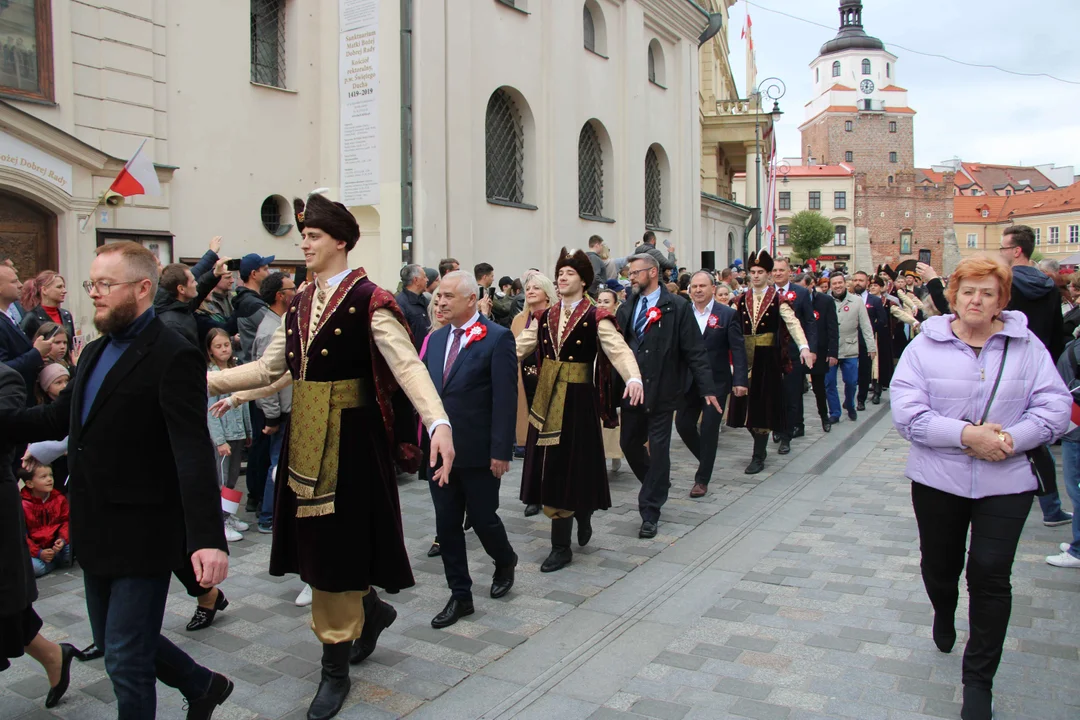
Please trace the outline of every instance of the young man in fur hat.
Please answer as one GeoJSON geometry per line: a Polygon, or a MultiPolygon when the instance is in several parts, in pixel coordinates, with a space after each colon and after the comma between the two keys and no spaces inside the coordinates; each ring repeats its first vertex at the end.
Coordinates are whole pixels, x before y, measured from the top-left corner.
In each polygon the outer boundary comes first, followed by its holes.
{"type": "Polygon", "coordinates": [[[539,380],[530,414],[520,500],[527,504],[542,504],[545,513],[552,521],[552,551],[541,567],[541,572],[555,572],[570,563],[573,555],[570,547],[574,518],[578,518],[578,545],[585,546],[592,535],[591,516],[594,511],[611,507],[601,423],[615,428],[618,399],[613,368],[627,385],[622,397],[628,397],[632,406],[643,400],[643,386],[635,357],[619,333],[613,315],[595,305],[583,294],[593,281],[593,267],[589,257],[580,250],[570,253],[563,247],[556,265],[556,281],[560,299],[553,307],[536,313],[535,321],[517,337],[517,353],[519,360],[535,353],[538,361],[539,380]]]}
{"type": "Polygon", "coordinates": [[[783,293],[769,283],[774,260],[764,249],[748,258],[750,288],[736,299],[734,306],[741,319],[750,377],[750,387],[747,395],[731,398],[728,423],[729,427],[747,427],[755,440],[752,460],[745,470],[746,475],[762,472],[767,452],[768,436],[771,431],[783,432],[788,427],[782,385],[784,369],[794,362],[801,362],[809,369],[813,364],[809,346],[800,324],[791,306],[795,299],[794,293],[783,293]],[[799,359],[788,357],[789,338],[793,339],[799,351],[799,359]]]}
{"type": "Polygon", "coordinates": [[[396,610],[376,597],[373,584],[394,592],[414,584],[402,532],[395,466],[419,465],[414,408],[431,434],[431,464],[443,460],[433,479],[440,482],[449,476],[454,456],[450,428],[441,401],[413,345],[406,321],[392,295],[369,280],[363,269],[349,270],[347,255],[359,239],[359,225],[346,207],[313,193],[306,204],[295,201],[306,267],[319,278],[294,298],[277,333],[260,360],[208,376],[211,395],[263,387],[290,373],[293,379],[293,408],[280,455],[270,574],[298,573],[312,588],[312,629],[323,644],[321,683],[308,711],[308,720],[324,720],[337,714],[349,691],[350,648],[356,643],[352,659],[359,662],[373,651],[380,632],[395,621],[396,610]]]}

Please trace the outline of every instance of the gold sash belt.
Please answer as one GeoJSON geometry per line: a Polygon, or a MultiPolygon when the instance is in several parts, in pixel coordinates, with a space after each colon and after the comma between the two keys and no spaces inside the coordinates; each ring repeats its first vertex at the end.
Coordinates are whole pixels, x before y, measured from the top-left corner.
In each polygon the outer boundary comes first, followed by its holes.
{"type": "Polygon", "coordinates": [[[591,365],[587,363],[567,362],[545,359],[541,368],[529,420],[531,424],[539,430],[538,446],[551,446],[559,444],[562,429],[567,383],[583,384],[591,382],[591,365]]]}
{"type": "Polygon", "coordinates": [[[745,336],[745,341],[749,375],[752,375],[756,347],[770,347],[774,345],[775,337],[775,333],[771,332],[754,335],[745,336]]]}
{"type": "Polygon", "coordinates": [[[341,413],[343,409],[364,407],[369,401],[368,387],[359,378],[329,382],[296,381],[293,386],[293,405],[290,425],[288,483],[297,496],[297,518],[333,514],[336,490],[341,442],[341,413]]]}

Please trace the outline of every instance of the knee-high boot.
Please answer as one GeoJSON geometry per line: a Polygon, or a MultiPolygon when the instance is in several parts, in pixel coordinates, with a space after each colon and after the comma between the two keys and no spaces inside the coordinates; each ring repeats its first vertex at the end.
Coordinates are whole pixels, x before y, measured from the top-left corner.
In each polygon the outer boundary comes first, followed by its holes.
{"type": "Polygon", "coordinates": [[[351,687],[348,664],[351,645],[351,640],[340,643],[323,645],[321,680],[316,694],[308,709],[307,720],[328,720],[336,715],[341,709],[351,687]]]}
{"type": "Polygon", "coordinates": [[[561,569],[571,562],[573,554],[570,546],[573,527],[573,517],[553,518],[551,531],[552,549],[548,557],[541,566],[541,572],[553,572],[561,569]]]}
{"type": "Polygon", "coordinates": [[[577,523],[577,538],[579,547],[583,547],[587,545],[591,538],[593,533],[591,522],[592,511],[583,512],[576,511],[574,517],[577,523]]]}
{"type": "Polygon", "coordinates": [[[766,457],[767,457],[768,433],[752,433],[754,441],[754,447],[752,459],[750,463],[744,471],[745,474],[757,474],[763,470],[766,457]]]}
{"type": "Polygon", "coordinates": [[[388,603],[379,599],[373,586],[363,600],[365,618],[361,636],[353,642],[349,660],[350,664],[358,664],[371,655],[375,648],[381,632],[393,624],[397,616],[397,611],[388,603]]]}
{"type": "Polygon", "coordinates": [[[881,398],[881,394],[882,390],[880,381],[873,381],[872,386],[872,392],[871,403],[875,405],[880,404],[881,398]]]}

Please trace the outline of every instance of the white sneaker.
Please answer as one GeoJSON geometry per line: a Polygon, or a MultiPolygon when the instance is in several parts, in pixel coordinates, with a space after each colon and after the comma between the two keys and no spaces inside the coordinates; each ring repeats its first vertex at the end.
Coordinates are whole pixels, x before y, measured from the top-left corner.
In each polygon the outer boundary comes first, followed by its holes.
{"type": "Polygon", "coordinates": [[[224,529],[225,533],[226,540],[229,542],[235,542],[243,540],[243,535],[239,532],[231,528],[226,524],[224,529]]]}
{"type": "Polygon", "coordinates": [[[305,607],[311,605],[312,601],[312,590],[310,585],[305,585],[303,589],[297,597],[294,604],[299,607],[305,607]]]}
{"type": "Polygon", "coordinates": [[[1053,566],[1067,568],[1080,568],[1080,558],[1077,558],[1067,552],[1063,552],[1059,555],[1051,556],[1046,557],[1046,562],[1053,566]]]}
{"type": "Polygon", "coordinates": [[[1064,542],[1059,544],[1059,550],[1064,553],[1067,553],[1071,547],[1071,543],[1064,542]]]}
{"type": "Polygon", "coordinates": [[[226,526],[238,532],[244,532],[249,530],[249,525],[239,519],[234,515],[229,515],[225,521],[226,526]]]}

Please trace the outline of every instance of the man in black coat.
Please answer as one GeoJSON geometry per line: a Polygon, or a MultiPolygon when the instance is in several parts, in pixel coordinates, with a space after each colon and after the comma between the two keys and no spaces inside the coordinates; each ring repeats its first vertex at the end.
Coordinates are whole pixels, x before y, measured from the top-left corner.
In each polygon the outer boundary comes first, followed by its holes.
{"type": "MultiPolygon", "coordinates": [[[[804,434],[803,386],[806,369],[801,363],[791,362],[790,370],[783,374],[782,387],[788,428],[774,433],[774,439],[779,440],[778,454],[789,454],[791,440],[804,434]]],[[[774,259],[772,278],[777,290],[782,296],[794,293],[794,298],[789,301],[804,332],[812,354],[811,361],[815,361],[814,349],[817,345],[816,328],[809,293],[805,287],[791,282],[791,270],[790,261],[782,256],[774,259]]],[[[788,346],[788,356],[793,359],[799,357],[800,350],[792,339],[788,346]]]]}
{"type": "Polygon", "coordinates": [[[405,317],[410,329],[414,346],[419,351],[430,329],[429,300],[423,295],[428,284],[427,276],[423,267],[417,264],[409,264],[401,269],[400,274],[403,289],[394,297],[405,317]]]}
{"type": "MultiPolygon", "coordinates": [[[[876,339],[884,321],[888,322],[882,300],[868,292],[869,278],[867,272],[857,271],[851,275],[852,293],[860,297],[866,306],[873,333],[876,339]]],[[[879,386],[872,381],[873,367],[873,361],[864,340],[859,334],[859,367],[857,401],[856,410],[861,411],[865,410],[865,402],[873,386],[873,404],[879,404],[881,392],[879,386]]]]}
{"type": "Polygon", "coordinates": [[[197,280],[191,269],[181,263],[175,263],[165,266],[161,272],[159,281],[165,293],[158,291],[154,305],[155,312],[160,322],[176,331],[194,347],[202,351],[201,343],[195,313],[205,299],[218,283],[221,276],[227,272],[225,265],[228,258],[220,258],[215,264],[212,270],[202,274],[197,280]]]}
{"type": "Polygon", "coordinates": [[[96,326],[103,336],[85,348],[74,379],[54,403],[0,416],[0,431],[25,441],[68,437],[71,540],[84,572],[85,597],[95,645],[104,649],[106,670],[113,681],[119,718],[155,717],[157,679],[183,693],[189,704],[188,718],[208,718],[233,690],[232,682],[196,663],[160,633],[172,570],[190,559],[199,583],[207,587],[221,583],[227,574],[228,562],[211,442],[206,422],[206,362],[191,344],[156,318],[152,306],[158,269],[154,255],[137,243],[125,241],[100,246],[90,269],[96,326]]]}
{"type": "Polygon", "coordinates": [[[705,402],[720,414],[723,410],[717,399],[712,370],[690,304],[684,299],[668,292],[659,282],[659,264],[652,255],[636,255],[629,258],[629,276],[634,292],[633,299],[620,307],[617,314],[618,324],[635,355],[644,383],[645,403],[632,407],[626,399],[622,404],[620,445],[634,473],[642,484],[639,496],[639,510],[642,520],[639,538],[655,538],[661,509],[667,498],[670,485],[670,444],[673,414],[685,391],[687,372],[691,373],[705,402]]]}
{"type": "MultiPolygon", "coordinates": [[[[748,392],[748,374],[746,350],[741,324],[735,309],[714,301],[715,279],[711,272],[700,270],[691,277],[689,288],[694,318],[701,333],[712,374],[716,395],[722,407],[730,391],[741,397],[748,392]]],[[[690,384],[685,396],[685,406],[677,411],[675,423],[678,433],[699,463],[690,497],[697,498],[705,496],[714,465],[722,416],[714,407],[705,403],[692,377],[688,376],[685,380],[690,384]],[[701,421],[700,434],[698,427],[699,417],[701,421]]]]}
{"type": "Polygon", "coordinates": [[[516,420],[518,369],[514,338],[510,331],[484,318],[477,310],[479,286],[467,272],[457,271],[446,274],[440,286],[439,307],[448,324],[432,334],[424,361],[450,421],[456,429],[454,464],[447,481],[428,483],[436,512],[436,525],[446,577],[452,594],[444,609],[430,623],[435,628],[448,627],[474,611],[463,523],[467,507],[472,526],[495,565],[490,594],[493,599],[506,596],[514,582],[514,570],[517,560],[498,512],[500,479],[508,471],[513,449],[516,420]]]}
{"type": "Polygon", "coordinates": [[[797,279],[798,283],[807,288],[810,294],[816,327],[817,345],[810,348],[816,355],[816,361],[810,371],[812,388],[815,395],[816,403],[823,430],[828,433],[831,429],[831,425],[827,402],[825,377],[829,368],[838,365],[839,337],[839,326],[835,303],[827,293],[818,293],[811,274],[804,274],[797,279]]]}

